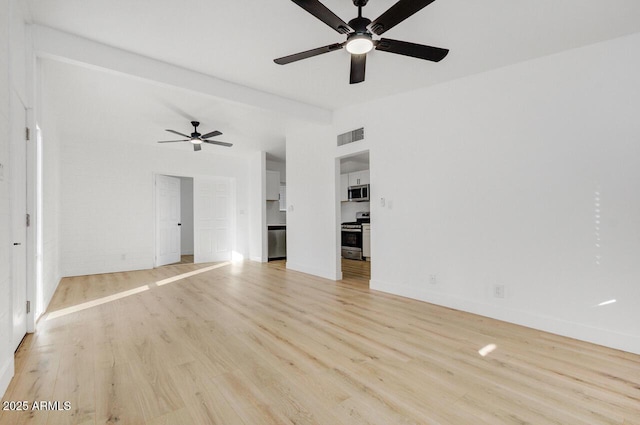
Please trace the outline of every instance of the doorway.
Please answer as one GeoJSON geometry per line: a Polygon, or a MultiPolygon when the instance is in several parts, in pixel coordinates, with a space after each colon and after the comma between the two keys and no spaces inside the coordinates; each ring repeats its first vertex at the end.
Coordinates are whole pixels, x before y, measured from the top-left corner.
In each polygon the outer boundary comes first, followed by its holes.
{"type": "Polygon", "coordinates": [[[180,181],[180,199],[181,221],[181,238],[180,249],[181,257],[180,262],[184,264],[194,263],[194,216],[193,187],[193,178],[189,177],[179,177],[180,181]]]}
{"type": "Polygon", "coordinates": [[[156,258],[155,265],[159,266],[180,263],[193,263],[194,255],[193,178],[162,175],[156,175],[155,187],[156,193],[156,258]]]}
{"type": "Polygon", "coordinates": [[[235,242],[235,221],[234,217],[235,187],[233,179],[224,177],[196,177],[175,176],[156,174],[155,179],[155,266],[182,263],[199,263],[231,260],[235,242]]]}
{"type": "Polygon", "coordinates": [[[340,177],[340,204],[338,221],[340,225],[340,237],[338,238],[342,276],[344,281],[368,285],[371,277],[371,226],[370,221],[371,206],[370,161],[369,152],[366,151],[344,157],[339,159],[340,177]],[[353,196],[349,195],[350,191],[353,196]]]}

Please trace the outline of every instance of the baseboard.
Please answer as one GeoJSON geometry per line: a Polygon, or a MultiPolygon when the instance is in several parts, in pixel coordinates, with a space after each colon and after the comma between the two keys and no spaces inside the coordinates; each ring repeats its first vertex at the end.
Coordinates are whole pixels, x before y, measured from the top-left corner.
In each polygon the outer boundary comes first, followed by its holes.
{"type": "Polygon", "coordinates": [[[6,391],[14,374],[14,357],[12,353],[5,364],[0,370],[0,399],[3,399],[6,391]]]}
{"type": "Polygon", "coordinates": [[[288,270],[292,270],[316,276],[335,281],[341,278],[335,270],[331,271],[317,268],[300,264],[293,263],[289,261],[287,261],[286,267],[288,270]]]}
{"type": "Polygon", "coordinates": [[[595,344],[636,354],[640,354],[640,337],[599,328],[546,316],[538,315],[532,313],[495,305],[457,298],[449,295],[424,291],[405,285],[393,284],[376,280],[370,280],[370,289],[426,302],[507,322],[595,344]]]}
{"type": "Polygon", "coordinates": [[[254,257],[250,257],[250,261],[259,262],[266,262],[261,258],[263,257],[257,256],[252,256],[254,257]]]}

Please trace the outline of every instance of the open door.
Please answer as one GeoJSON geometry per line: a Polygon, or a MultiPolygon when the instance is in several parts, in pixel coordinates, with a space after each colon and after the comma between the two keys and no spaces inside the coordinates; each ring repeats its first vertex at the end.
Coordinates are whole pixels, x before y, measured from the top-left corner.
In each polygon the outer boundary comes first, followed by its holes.
{"type": "Polygon", "coordinates": [[[233,228],[233,197],[231,179],[222,177],[203,177],[194,179],[194,263],[226,261],[231,260],[232,254],[234,233],[233,228]]]}
{"type": "Polygon", "coordinates": [[[27,332],[27,282],[26,278],[27,266],[26,257],[27,227],[29,218],[27,214],[26,179],[27,168],[26,153],[26,131],[27,125],[26,108],[13,89],[10,104],[11,109],[10,160],[12,235],[13,242],[12,253],[11,280],[12,288],[13,324],[12,349],[16,350],[27,332]]]}
{"type": "Polygon", "coordinates": [[[156,266],[160,266],[180,262],[181,258],[181,221],[180,188],[181,184],[179,178],[162,175],[156,175],[156,266]]]}

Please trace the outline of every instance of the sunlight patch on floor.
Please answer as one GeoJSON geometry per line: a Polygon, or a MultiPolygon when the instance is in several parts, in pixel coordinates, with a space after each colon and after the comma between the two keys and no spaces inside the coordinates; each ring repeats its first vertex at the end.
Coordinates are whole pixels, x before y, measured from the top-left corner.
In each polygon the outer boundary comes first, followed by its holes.
{"type": "Polygon", "coordinates": [[[46,321],[52,320],[58,318],[85,310],[133,295],[146,291],[154,287],[161,286],[178,281],[203,273],[226,266],[231,265],[230,261],[222,263],[185,273],[128,290],[104,297],[52,312],[47,314],[46,321]]]}
{"type": "Polygon", "coordinates": [[[494,351],[497,347],[495,344],[489,344],[479,350],[478,353],[483,357],[487,356],[489,354],[494,351]]]}
{"type": "Polygon", "coordinates": [[[200,269],[182,274],[155,282],[155,285],[161,286],[181,280],[193,276],[212,270],[227,266],[231,264],[230,262],[225,262],[200,269]]]}

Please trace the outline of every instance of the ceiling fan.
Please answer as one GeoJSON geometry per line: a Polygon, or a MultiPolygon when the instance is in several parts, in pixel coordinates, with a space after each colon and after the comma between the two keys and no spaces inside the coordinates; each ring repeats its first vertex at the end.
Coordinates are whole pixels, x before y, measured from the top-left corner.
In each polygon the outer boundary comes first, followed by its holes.
{"type": "Polygon", "coordinates": [[[207,140],[208,138],[213,137],[219,136],[223,134],[219,131],[214,131],[207,133],[203,135],[196,130],[200,123],[197,121],[191,121],[191,125],[194,127],[194,131],[192,132],[190,136],[170,129],[166,129],[166,131],[185,137],[186,139],[182,140],[158,141],[158,143],[190,142],[191,142],[195,151],[199,151],[202,149],[201,144],[206,143],[218,145],[227,147],[231,147],[233,144],[229,143],[211,140],[207,140]]]}
{"type": "Polygon", "coordinates": [[[411,16],[435,0],[400,0],[379,17],[373,21],[362,16],[362,7],[366,6],[368,0],[353,0],[354,5],[358,8],[358,17],[346,23],[331,11],[318,0],[291,0],[295,3],[339,33],[347,35],[346,41],[294,54],[273,60],[276,64],[283,65],[322,54],[345,48],[351,55],[350,84],[363,82],[365,78],[366,54],[373,49],[438,62],[448,54],[449,50],[445,49],[402,41],[382,38],[378,40],[373,40],[373,34],[380,35],[411,16]]]}

